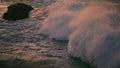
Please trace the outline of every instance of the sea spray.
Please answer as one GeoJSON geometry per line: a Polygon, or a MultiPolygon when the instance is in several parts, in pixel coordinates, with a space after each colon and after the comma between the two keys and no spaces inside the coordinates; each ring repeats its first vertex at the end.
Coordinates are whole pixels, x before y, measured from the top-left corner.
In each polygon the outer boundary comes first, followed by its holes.
{"type": "MultiPolygon", "coordinates": [[[[48,9],[48,18],[45,19],[42,27],[40,31],[41,33],[49,35],[51,38],[55,38],[59,40],[65,40],[65,39],[69,40],[68,45],[68,54],[73,56],[81,58],[82,60],[91,62],[99,68],[119,68],[120,56],[120,34],[120,14],[116,9],[118,8],[114,7],[118,4],[110,2],[110,0],[103,1],[97,0],[85,0],[87,1],[79,0],[58,0],[57,2],[49,6],[48,5],[47,11],[48,9]]],[[[113,1],[116,2],[120,2],[118,1],[113,1]]]]}

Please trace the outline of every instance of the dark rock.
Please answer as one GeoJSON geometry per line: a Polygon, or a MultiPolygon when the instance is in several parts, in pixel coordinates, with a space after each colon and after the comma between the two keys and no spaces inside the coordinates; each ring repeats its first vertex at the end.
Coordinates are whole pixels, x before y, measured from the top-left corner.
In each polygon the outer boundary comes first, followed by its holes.
{"type": "Polygon", "coordinates": [[[52,38],[52,40],[57,42],[64,43],[68,43],[69,40],[62,40],[54,38],[52,38]]]}
{"type": "Polygon", "coordinates": [[[22,3],[18,3],[8,6],[8,10],[5,14],[4,12],[3,18],[7,20],[17,20],[24,19],[28,17],[29,17],[29,12],[34,9],[29,5],[22,3]]]}
{"type": "Polygon", "coordinates": [[[68,56],[68,60],[71,65],[71,68],[97,68],[97,67],[93,65],[93,64],[86,61],[84,61],[79,58],[71,56],[68,56]]]}

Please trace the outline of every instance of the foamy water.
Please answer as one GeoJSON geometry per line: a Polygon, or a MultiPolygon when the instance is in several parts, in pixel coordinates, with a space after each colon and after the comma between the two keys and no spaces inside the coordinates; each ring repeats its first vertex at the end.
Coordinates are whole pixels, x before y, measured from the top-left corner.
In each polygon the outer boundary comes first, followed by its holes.
{"type": "MultiPolygon", "coordinates": [[[[15,21],[9,21],[1,19],[0,20],[0,60],[5,60],[4,62],[8,61],[6,64],[18,67],[19,68],[24,68],[22,67],[29,68],[93,68],[95,67],[90,67],[89,64],[83,62],[78,59],[74,58],[69,58],[69,56],[77,57],[83,60],[84,61],[89,63],[98,68],[119,68],[120,66],[120,21],[119,4],[120,0],[68,0],[57,0],[57,2],[53,3],[55,0],[38,0],[32,1],[24,1],[23,2],[31,5],[36,9],[32,11],[31,10],[30,16],[29,18],[21,20],[15,21]],[[68,43],[63,41],[61,40],[68,40],[68,43]],[[54,37],[55,41],[52,40],[54,37]]],[[[1,15],[2,18],[2,14],[6,11],[6,4],[11,4],[15,2],[16,4],[16,1],[12,1],[10,2],[5,3],[5,5],[0,7],[0,11],[1,15]]]]}
{"type": "Polygon", "coordinates": [[[94,64],[97,68],[118,68],[120,67],[119,62],[120,64],[120,14],[118,10],[120,8],[115,6],[119,6],[119,2],[118,0],[114,1],[106,0],[107,1],[93,0],[86,1],[80,0],[58,0],[58,1],[50,6],[48,6],[48,18],[45,19],[42,27],[40,31],[41,33],[49,35],[52,39],[53,38],[60,40],[69,40],[68,45],[68,54],[73,56],[78,57],[85,61],[87,61],[94,64]]]}
{"type": "Polygon", "coordinates": [[[45,35],[40,33],[41,28],[42,24],[43,22],[44,24],[44,19],[47,18],[47,13],[46,6],[51,4],[51,1],[55,1],[53,0],[48,0],[48,3],[47,0],[44,2],[38,1],[40,0],[34,0],[36,1],[23,2],[32,5],[34,8],[34,10],[30,12],[30,16],[29,18],[15,21],[10,21],[2,19],[2,16],[4,12],[5,14],[8,5],[15,3],[17,3],[13,1],[7,2],[6,2],[1,3],[0,12],[1,13],[0,20],[0,68],[90,68],[90,65],[86,63],[85,63],[79,59],[78,59],[71,57],[69,58],[67,55],[67,42],[61,41],[55,41],[53,40],[49,37],[45,35]],[[4,5],[2,4],[4,3],[4,5]]]}

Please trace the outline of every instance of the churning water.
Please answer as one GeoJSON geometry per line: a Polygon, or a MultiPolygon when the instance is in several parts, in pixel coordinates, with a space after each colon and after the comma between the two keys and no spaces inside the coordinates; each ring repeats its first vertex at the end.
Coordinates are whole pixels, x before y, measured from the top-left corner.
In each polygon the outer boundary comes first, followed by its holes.
{"type": "MultiPolygon", "coordinates": [[[[95,68],[95,67],[99,68],[120,68],[120,1],[118,0],[57,0],[55,3],[55,0],[37,0],[31,1],[33,0],[27,1],[27,0],[22,2],[32,5],[36,9],[31,12],[30,17],[30,18],[22,20],[14,21],[8,21],[1,19],[0,22],[0,62],[1,66],[14,68],[18,67],[19,68],[24,68],[28,67],[35,68],[95,68]],[[66,43],[65,40],[69,40],[66,43]],[[94,67],[90,67],[92,66],[96,66],[94,67]],[[82,62],[85,61],[86,63],[82,62]],[[68,57],[71,56],[73,57],[68,57]],[[73,58],[76,57],[78,58],[73,58]]],[[[2,4],[0,7],[0,11],[1,17],[6,10],[6,6],[2,5],[11,4],[18,1],[14,0],[13,0],[8,2],[2,2],[2,4]]]]}

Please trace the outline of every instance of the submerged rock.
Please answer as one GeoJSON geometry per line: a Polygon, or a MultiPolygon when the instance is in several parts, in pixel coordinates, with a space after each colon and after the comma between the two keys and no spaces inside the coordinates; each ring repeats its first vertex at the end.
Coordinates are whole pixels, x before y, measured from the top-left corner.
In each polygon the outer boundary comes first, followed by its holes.
{"type": "Polygon", "coordinates": [[[24,19],[28,17],[29,17],[29,13],[32,9],[33,10],[32,6],[22,3],[16,3],[7,7],[8,9],[8,10],[5,14],[4,12],[3,18],[7,20],[17,20],[24,19]]]}

